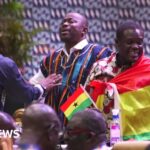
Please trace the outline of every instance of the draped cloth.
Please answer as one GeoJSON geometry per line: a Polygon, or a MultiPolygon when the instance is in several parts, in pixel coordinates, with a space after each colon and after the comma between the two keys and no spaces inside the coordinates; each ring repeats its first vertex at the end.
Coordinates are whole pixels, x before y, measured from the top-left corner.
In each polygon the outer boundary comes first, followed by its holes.
{"type": "Polygon", "coordinates": [[[93,90],[91,94],[91,95],[93,99],[96,103],[97,107],[107,116],[111,109],[115,107],[119,107],[120,109],[121,124],[122,138],[125,140],[133,138],[137,140],[150,140],[150,118],[149,120],[150,112],[150,59],[142,55],[139,59],[133,66],[119,74],[108,82],[102,82],[98,80],[93,80],[89,85],[93,90]],[[107,100],[106,98],[107,93],[111,93],[110,95],[114,98],[107,100]],[[117,92],[115,91],[113,86],[110,85],[115,85],[117,90],[117,92]],[[113,105],[115,104],[116,106],[113,105]]]}

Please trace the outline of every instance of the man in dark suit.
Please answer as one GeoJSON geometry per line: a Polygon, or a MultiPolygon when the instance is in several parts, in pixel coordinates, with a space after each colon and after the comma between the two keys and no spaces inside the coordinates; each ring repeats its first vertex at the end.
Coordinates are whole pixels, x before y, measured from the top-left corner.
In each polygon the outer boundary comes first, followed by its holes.
{"type": "Polygon", "coordinates": [[[26,82],[21,75],[15,62],[9,58],[5,57],[2,55],[0,55],[0,110],[2,110],[10,114],[13,114],[16,109],[26,106],[34,100],[38,100],[42,98],[46,93],[54,87],[61,84],[61,75],[52,74],[48,76],[48,77],[44,79],[38,84],[37,84],[34,86],[26,82]]]}

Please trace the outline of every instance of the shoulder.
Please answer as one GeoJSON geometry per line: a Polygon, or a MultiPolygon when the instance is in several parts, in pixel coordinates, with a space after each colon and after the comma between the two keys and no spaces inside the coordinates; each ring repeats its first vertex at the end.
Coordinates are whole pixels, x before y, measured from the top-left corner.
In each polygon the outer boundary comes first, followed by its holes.
{"type": "Polygon", "coordinates": [[[96,43],[94,44],[90,44],[93,49],[93,50],[98,51],[98,52],[103,50],[104,51],[108,51],[112,52],[111,48],[110,48],[107,46],[101,45],[96,43]]]}
{"type": "Polygon", "coordinates": [[[114,51],[110,56],[99,59],[93,64],[93,67],[99,66],[103,67],[108,65],[110,63],[115,63],[116,59],[116,54],[114,51]]]}
{"type": "Polygon", "coordinates": [[[92,51],[93,55],[97,57],[97,59],[104,58],[110,56],[112,52],[111,48],[98,44],[91,44],[92,51]]]}
{"type": "Polygon", "coordinates": [[[0,56],[0,62],[1,68],[4,67],[12,68],[14,65],[16,66],[15,62],[11,59],[7,57],[5,57],[1,55],[0,56]]]}
{"type": "Polygon", "coordinates": [[[62,51],[64,49],[62,48],[59,49],[48,52],[50,53],[46,55],[43,59],[43,61],[47,61],[54,57],[55,56],[59,55],[62,51]]]}

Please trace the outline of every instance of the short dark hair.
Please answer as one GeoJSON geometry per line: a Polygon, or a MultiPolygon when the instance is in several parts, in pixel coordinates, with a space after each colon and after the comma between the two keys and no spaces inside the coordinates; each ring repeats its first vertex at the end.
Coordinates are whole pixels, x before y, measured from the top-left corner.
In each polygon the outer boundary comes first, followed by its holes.
{"type": "Polygon", "coordinates": [[[144,30],[141,25],[137,22],[133,20],[128,20],[124,22],[119,25],[116,32],[116,38],[119,39],[122,37],[123,33],[126,29],[138,29],[142,31],[144,34],[144,30]]]}
{"type": "Polygon", "coordinates": [[[97,134],[106,133],[107,128],[106,127],[106,123],[102,113],[97,109],[89,108],[83,111],[77,112],[73,117],[77,116],[81,116],[79,117],[82,118],[82,123],[83,123],[82,125],[92,131],[97,134]]]}

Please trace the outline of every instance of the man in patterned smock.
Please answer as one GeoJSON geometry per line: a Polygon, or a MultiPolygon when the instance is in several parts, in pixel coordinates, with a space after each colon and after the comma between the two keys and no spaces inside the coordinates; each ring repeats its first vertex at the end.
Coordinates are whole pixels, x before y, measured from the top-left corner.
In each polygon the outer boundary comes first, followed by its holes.
{"type": "Polygon", "coordinates": [[[88,74],[93,63],[98,59],[106,57],[110,55],[111,51],[109,48],[100,46],[101,45],[92,44],[88,43],[87,38],[86,40],[86,35],[88,31],[88,23],[85,17],[78,13],[68,13],[64,18],[61,24],[60,29],[60,37],[63,42],[64,42],[66,48],[62,48],[55,51],[51,53],[42,61],[40,70],[37,75],[36,75],[32,78],[31,78],[30,82],[35,83],[42,78],[48,76],[48,74],[54,73],[58,73],[62,74],[63,78],[62,81],[62,85],[50,92],[48,97],[49,98],[45,101],[50,105],[56,110],[60,117],[62,122],[65,120],[64,117],[63,112],[59,109],[62,104],[67,100],[68,96],[72,94],[80,84],[84,84],[86,80],[88,74]]]}

